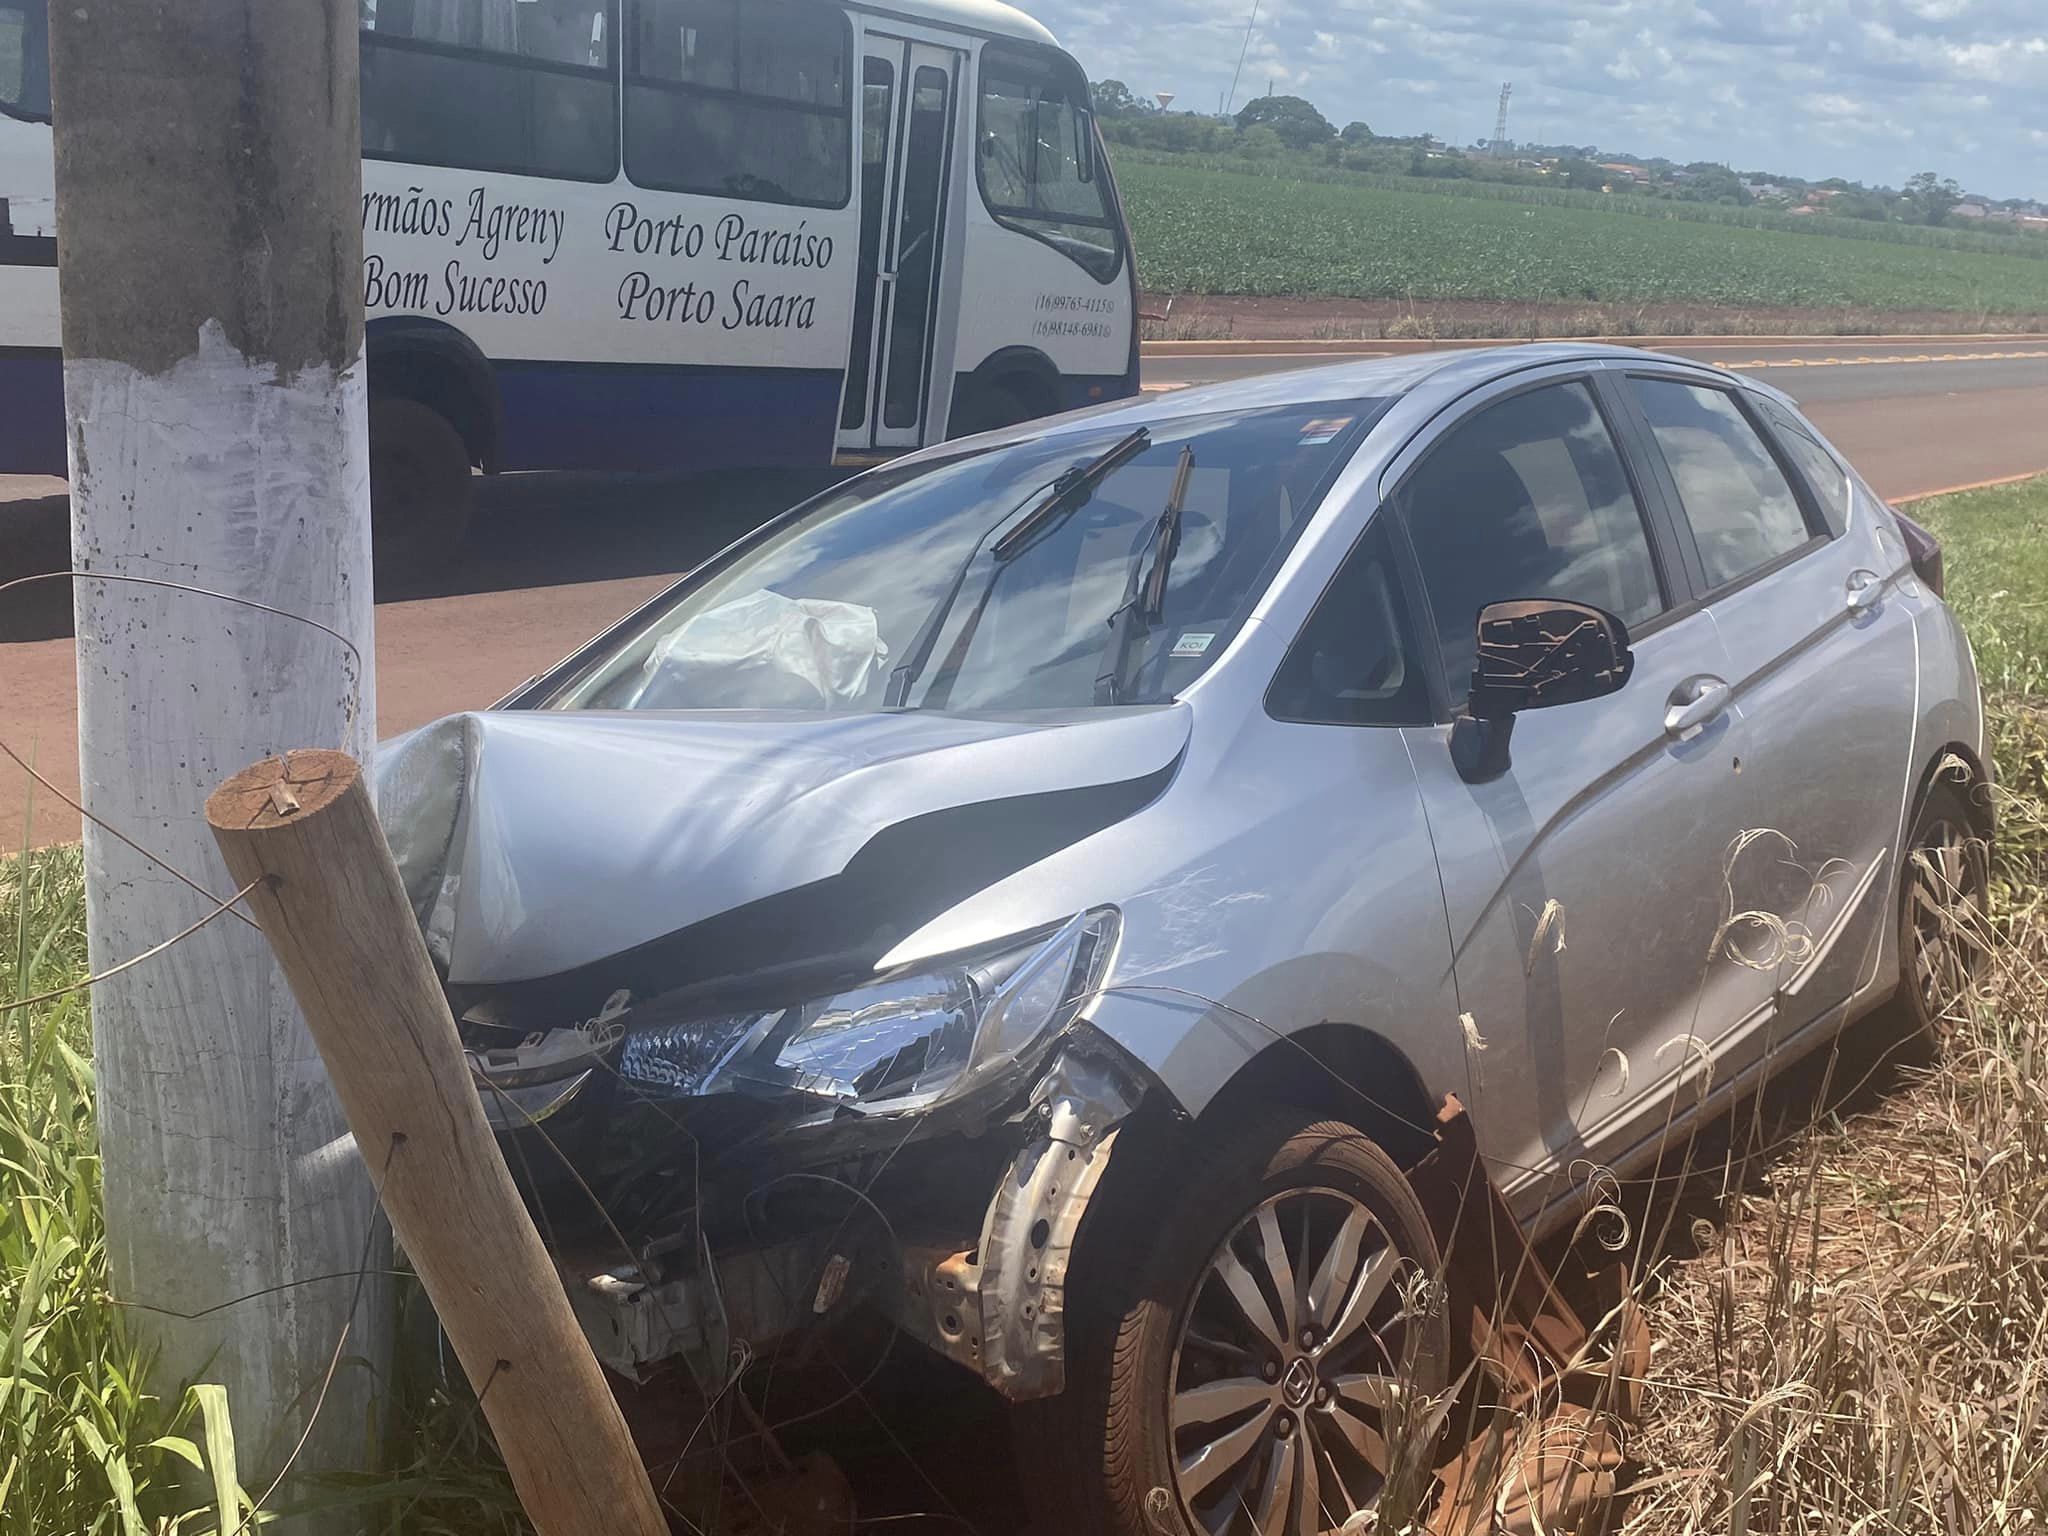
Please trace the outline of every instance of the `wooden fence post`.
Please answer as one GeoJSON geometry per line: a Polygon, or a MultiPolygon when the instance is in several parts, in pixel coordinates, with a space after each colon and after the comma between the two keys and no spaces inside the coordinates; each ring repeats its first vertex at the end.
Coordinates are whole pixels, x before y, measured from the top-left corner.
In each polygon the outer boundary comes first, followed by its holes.
{"type": "Polygon", "coordinates": [[[450,1012],[354,758],[336,751],[306,751],[256,764],[222,786],[207,803],[207,818],[238,887],[261,881],[248,899],[306,1017],[394,1229],[425,1285],[495,1434],[524,1507],[541,1536],[666,1536],[668,1527],[621,1415],[487,1125],[450,1012]]]}

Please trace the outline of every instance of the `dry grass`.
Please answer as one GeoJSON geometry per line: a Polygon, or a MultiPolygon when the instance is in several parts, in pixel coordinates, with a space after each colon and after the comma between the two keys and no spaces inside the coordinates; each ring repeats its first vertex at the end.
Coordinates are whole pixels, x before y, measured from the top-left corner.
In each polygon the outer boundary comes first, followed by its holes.
{"type": "Polygon", "coordinates": [[[1927,1059],[1892,1069],[1891,1092],[1832,1100],[1847,1071],[1835,1057],[1818,1125],[1754,1167],[1731,1153],[1712,1177],[1721,1187],[1703,1214],[1683,1214],[1671,1257],[1645,1295],[1659,1348],[1649,1387],[1649,1421],[1633,1448],[1645,1472],[1624,1527],[1630,1536],[1799,1531],[1857,1536],[1997,1536],[2048,1529],[2048,889],[2048,805],[2026,744],[2041,738],[2038,712],[2014,701],[1994,708],[2006,780],[1998,798],[2002,837],[1984,979],[1975,994],[1951,1012],[1927,1059]]]}
{"type": "Polygon", "coordinates": [[[2048,1505],[2048,1085],[2042,1071],[2048,1014],[2043,998],[2048,929],[2033,913],[2007,922],[1984,993],[1953,1020],[1941,1060],[1873,1109],[1825,1124],[1722,1199],[1719,1218],[1690,1225],[1700,1256],[1670,1264],[1648,1306],[1659,1349],[1649,1388],[1650,1421],[1634,1450],[1647,1472],[1626,1527],[1638,1536],[1700,1531],[1928,1533],[1964,1536],[2038,1529],[2048,1505]]]}

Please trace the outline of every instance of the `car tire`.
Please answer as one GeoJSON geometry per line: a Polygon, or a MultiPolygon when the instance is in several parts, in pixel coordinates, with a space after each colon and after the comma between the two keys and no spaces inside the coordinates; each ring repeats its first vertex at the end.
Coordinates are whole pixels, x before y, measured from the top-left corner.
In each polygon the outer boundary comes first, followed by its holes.
{"type": "Polygon", "coordinates": [[[1971,782],[1943,770],[1924,793],[1906,847],[1898,915],[1901,979],[1897,1006],[1907,1033],[1929,1043],[1940,1037],[1944,1019],[1984,969],[1989,957],[1985,931],[1988,909],[1990,850],[1971,799],[1971,782]]]}
{"type": "MultiPolygon", "coordinates": [[[[1222,1136],[1206,1155],[1151,1183],[1143,1215],[1127,1207],[1086,1237],[1070,1280],[1068,1388],[1061,1397],[1020,1407],[1015,1427],[1024,1487],[1036,1507],[1038,1532],[1141,1536],[1210,1530],[1223,1503],[1241,1495],[1247,1507],[1227,1529],[1256,1530],[1253,1514],[1284,1514],[1289,1534],[1333,1528],[1377,1499],[1387,1474],[1360,1451],[1402,1436],[1396,1424],[1445,1389],[1450,1327],[1440,1285],[1414,1286],[1413,1277],[1440,1278],[1440,1258],[1427,1216],[1396,1164],[1357,1127],[1268,1111],[1222,1136]],[[1262,1321],[1230,1300],[1248,1276],[1265,1300],[1262,1321]],[[1397,1374],[1402,1381],[1399,1407],[1370,1404],[1397,1374]],[[1265,1243],[1278,1233],[1286,1265],[1264,1264],[1265,1243]],[[1273,1346],[1288,1307],[1295,1326],[1283,1349],[1273,1346]],[[1327,1522],[1303,1515],[1311,1486],[1327,1522]],[[1356,1261],[1344,1283],[1327,1283],[1341,1274],[1347,1241],[1356,1261]],[[1284,1302],[1274,1293],[1291,1273],[1296,1293],[1284,1302]]],[[[1428,1459],[1399,1453],[1409,1479],[1428,1459]]]]}
{"type": "Polygon", "coordinates": [[[469,449],[457,429],[434,408],[403,397],[381,396],[372,400],[369,412],[374,563],[380,585],[444,573],[456,564],[466,543],[474,514],[475,496],[469,449]]]}

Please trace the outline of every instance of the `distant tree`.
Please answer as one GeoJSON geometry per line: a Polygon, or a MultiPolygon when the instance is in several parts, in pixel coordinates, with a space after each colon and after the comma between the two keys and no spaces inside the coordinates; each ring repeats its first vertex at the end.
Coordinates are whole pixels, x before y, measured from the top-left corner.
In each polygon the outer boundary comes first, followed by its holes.
{"type": "Polygon", "coordinates": [[[1408,174],[1420,178],[1443,179],[1472,179],[1476,163],[1461,155],[1440,154],[1433,157],[1425,150],[1419,149],[1413,152],[1408,174]]]}
{"type": "Polygon", "coordinates": [[[1342,130],[1341,141],[1348,148],[1356,148],[1371,144],[1377,136],[1364,121],[1353,121],[1342,130]]]}
{"type": "Polygon", "coordinates": [[[1869,222],[1888,222],[1892,216],[1892,204],[1883,198],[1864,191],[1843,192],[1825,204],[1825,211],[1834,216],[1869,222]]]}
{"type": "Polygon", "coordinates": [[[1289,146],[1278,130],[1271,125],[1257,124],[1239,134],[1237,150],[1243,157],[1255,160],[1269,160],[1281,158],[1289,146]]]}
{"type": "Polygon", "coordinates": [[[1157,114],[1160,109],[1151,100],[1137,96],[1123,81],[1112,79],[1096,83],[1091,87],[1096,115],[1106,119],[1119,119],[1157,114]]]}
{"type": "Polygon", "coordinates": [[[1701,164],[1686,168],[1689,178],[1679,186],[1676,196],[1685,201],[1747,206],[1755,200],[1752,195],[1733,172],[1719,165],[1701,164]]]}
{"type": "Polygon", "coordinates": [[[1585,158],[1565,158],[1558,163],[1556,173],[1567,187],[1582,190],[1600,191],[1604,189],[1610,179],[1610,173],[1585,158]]]}
{"type": "Polygon", "coordinates": [[[1941,178],[1935,171],[1924,171],[1912,177],[1907,184],[1904,196],[1915,222],[1930,226],[1940,226],[1946,223],[1953,210],[1962,200],[1962,190],[1955,180],[1941,178]]]}
{"type": "Polygon", "coordinates": [[[1237,114],[1236,122],[1240,129],[1248,131],[1260,127],[1270,127],[1288,148],[1299,150],[1312,148],[1328,141],[1337,134],[1335,128],[1314,106],[1303,98],[1292,96],[1270,96],[1253,101],[1237,114]]]}

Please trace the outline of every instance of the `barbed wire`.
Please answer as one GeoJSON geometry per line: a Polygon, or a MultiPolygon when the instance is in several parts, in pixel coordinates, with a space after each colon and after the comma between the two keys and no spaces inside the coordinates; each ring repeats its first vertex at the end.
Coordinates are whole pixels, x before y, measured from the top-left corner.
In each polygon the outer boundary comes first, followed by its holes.
{"type": "MultiPolygon", "coordinates": [[[[147,848],[109,822],[93,813],[38,770],[5,741],[0,739],[0,752],[31,777],[33,781],[89,822],[210,901],[221,900],[216,893],[200,882],[187,875],[167,859],[147,848]]],[[[261,931],[254,918],[237,909],[232,913],[246,925],[261,931]]]]}
{"type": "Polygon", "coordinates": [[[347,673],[350,684],[345,706],[345,731],[352,732],[360,717],[364,655],[356,641],[323,621],[235,593],[164,578],[75,568],[37,573],[0,582],[0,598],[13,590],[46,582],[86,580],[139,586],[200,596],[305,625],[336,640],[346,649],[349,659],[347,673]]]}
{"type": "Polygon", "coordinates": [[[265,883],[265,877],[260,877],[217,905],[207,915],[174,936],[132,958],[82,980],[41,994],[0,1003],[0,1015],[47,1004],[84,991],[144,964],[192,937],[220,918],[265,883]]]}

